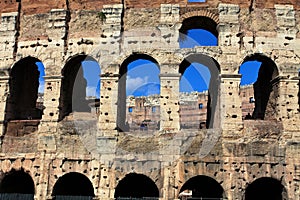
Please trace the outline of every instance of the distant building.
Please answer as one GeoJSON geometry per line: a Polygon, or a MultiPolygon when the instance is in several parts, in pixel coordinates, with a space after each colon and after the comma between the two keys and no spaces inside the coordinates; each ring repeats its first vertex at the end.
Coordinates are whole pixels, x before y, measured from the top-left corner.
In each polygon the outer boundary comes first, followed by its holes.
{"type": "MultiPolygon", "coordinates": [[[[160,117],[160,96],[158,95],[145,96],[135,97],[131,95],[127,97],[126,104],[127,122],[131,130],[143,129],[143,126],[150,126],[146,128],[154,129],[158,128],[160,117]]],[[[209,99],[208,91],[199,92],[195,91],[190,93],[186,92],[180,93],[180,99],[179,103],[180,107],[179,114],[180,112],[180,125],[182,129],[191,128],[195,128],[199,129],[206,128],[207,114],[207,107],[209,99]]],[[[242,103],[242,119],[251,119],[254,110],[255,104],[254,96],[253,85],[246,85],[240,87],[240,96],[242,103]]]]}

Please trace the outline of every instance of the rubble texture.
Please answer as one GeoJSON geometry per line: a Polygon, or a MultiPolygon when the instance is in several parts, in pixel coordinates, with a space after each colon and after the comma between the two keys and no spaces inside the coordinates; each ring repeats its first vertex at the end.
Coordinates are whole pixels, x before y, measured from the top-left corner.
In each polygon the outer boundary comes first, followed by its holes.
{"type": "MultiPolygon", "coordinates": [[[[35,200],[53,199],[56,194],[54,188],[59,179],[70,172],[82,173],[91,182],[94,199],[106,200],[115,198],[118,184],[130,174],[144,174],[154,182],[158,190],[160,200],[177,199],[185,184],[195,176],[208,176],[224,189],[221,197],[231,200],[244,200],[249,185],[266,177],[279,182],[282,187],[282,199],[300,200],[300,131],[299,108],[300,4],[298,0],[207,0],[203,3],[189,3],[185,0],[156,0],[148,1],[126,0],[122,1],[116,0],[20,0],[0,0],[1,21],[0,26],[0,123],[1,130],[0,181],[13,170],[26,172],[33,179],[35,200]],[[152,132],[121,132],[120,128],[124,127],[126,111],[125,85],[120,78],[125,72],[126,63],[139,58],[146,58],[157,63],[160,70],[160,129],[152,132]],[[210,66],[213,82],[210,93],[212,99],[208,129],[181,129],[179,110],[179,82],[186,60],[198,59],[210,66]],[[72,81],[71,77],[78,63],[86,59],[87,55],[101,66],[101,81],[100,108],[97,114],[82,112],[72,112],[68,108],[72,102],[68,83],[72,81]],[[36,109],[23,111],[21,106],[30,107],[24,95],[17,106],[16,92],[10,90],[15,77],[12,69],[16,66],[26,66],[26,58],[34,62],[41,61],[45,68],[44,113],[40,116],[36,109]],[[257,83],[255,120],[242,120],[239,66],[245,61],[254,58],[264,62],[265,66],[257,83]],[[193,48],[179,48],[178,40],[182,25],[195,16],[211,20],[209,26],[218,25],[213,27],[218,38],[218,46],[197,46],[193,48]],[[28,119],[15,117],[19,114],[28,114],[28,119]]],[[[33,100],[38,96],[31,91],[33,100]]]]}

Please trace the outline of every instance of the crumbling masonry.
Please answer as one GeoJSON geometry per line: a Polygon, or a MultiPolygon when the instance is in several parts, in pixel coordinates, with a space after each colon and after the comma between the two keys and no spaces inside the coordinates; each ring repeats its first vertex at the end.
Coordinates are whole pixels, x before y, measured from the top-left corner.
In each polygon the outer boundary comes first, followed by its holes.
{"type": "MultiPolygon", "coordinates": [[[[62,196],[83,196],[102,200],[120,197],[151,197],[163,200],[178,199],[181,192],[191,189],[193,197],[220,198],[232,200],[251,199],[279,199],[300,200],[300,131],[299,108],[300,30],[300,4],[298,0],[255,0],[247,1],[209,0],[199,3],[191,3],[186,0],[155,0],[149,1],[121,0],[51,0],[0,0],[1,21],[0,28],[0,108],[1,140],[0,169],[0,193],[23,193],[23,198],[52,199],[62,196]],[[124,132],[126,114],[125,79],[120,78],[126,73],[128,63],[141,58],[156,62],[160,70],[160,119],[159,130],[146,134],[128,130],[124,132]],[[179,97],[179,81],[182,74],[191,62],[204,63],[211,72],[209,116],[206,129],[184,129],[180,128],[179,97]],[[101,68],[101,82],[99,115],[88,113],[88,105],[74,89],[76,74],[80,74],[80,63],[86,59],[98,62],[101,68]],[[252,120],[242,120],[239,68],[244,61],[259,60],[262,64],[255,87],[255,108],[252,120]],[[179,38],[191,28],[204,28],[218,37],[218,46],[197,46],[193,48],[179,48],[179,38]],[[42,62],[45,68],[45,80],[43,110],[36,108],[39,73],[36,66],[36,62],[42,62]],[[76,107],[77,102],[84,103],[76,107]]],[[[78,87],[84,86],[84,80],[80,80],[78,87]]]]}

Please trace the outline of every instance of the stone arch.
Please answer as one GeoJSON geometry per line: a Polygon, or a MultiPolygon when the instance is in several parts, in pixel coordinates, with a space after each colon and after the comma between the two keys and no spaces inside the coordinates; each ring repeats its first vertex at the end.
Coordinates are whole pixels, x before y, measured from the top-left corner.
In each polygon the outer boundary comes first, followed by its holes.
{"type": "Polygon", "coordinates": [[[157,67],[160,71],[160,69],[159,65],[156,59],[151,56],[147,54],[139,53],[136,53],[132,54],[124,60],[120,66],[119,71],[118,93],[118,99],[117,120],[117,129],[120,131],[129,131],[129,126],[126,120],[126,92],[126,82],[128,69],[128,65],[133,62],[137,60],[141,59],[149,61],[157,66],[157,67]]]}
{"type": "Polygon", "coordinates": [[[125,176],[118,184],[115,190],[114,198],[119,199],[117,198],[127,197],[138,198],[149,197],[153,197],[150,199],[155,199],[155,198],[159,199],[159,191],[157,186],[154,181],[145,175],[141,174],[131,173],[125,176]]]}
{"type": "Polygon", "coordinates": [[[288,200],[287,195],[285,187],[282,185],[281,181],[278,180],[270,177],[262,177],[257,179],[248,185],[245,192],[245,200],[288,200]]]}
{"type": "Polygon", "coordinates": [[[186,12],[185,14],[181,15],[180,20],[181,22],[188,18],[193,17],[199,17],[197,16],[203,17],[207,17],[213,20],[218,24],[219,24],[219,17],[217,15],[206,10],[197,10],[199,11],[194,11],[186,12]]]}
{"type": "MultiPolygon", "coordinates": [[[[179,41],[185,41],[187,36],[189,32],[189,30],[195,29],[199,29],[205,30],[211,33],[216,39],[218,42],[218,34],[219,36],[218,29],[218,18],[213,14],[207,11],[193,11],[185,14],[181,22],[182,24],[179,30],[180,34],[179,41]]],[[[211,46],[212,44],[208,45],[211,46]]]]}
{"type": "MultiPolygon", "coordinates": [[[[260,53],[256,53],[246,57],[243,62],[244,63],[250,61],[255,61],[262,62],[258,72],[258,76],[256,81],[253,85],[255,105],[254,110],[250,118],[257,119],[269,119],[274,118],[276,109],[275,110],[276,102],[276,98],[271,98],[273,94],[277,91],[273,83],[274,80],[279,74],[278,68],[273,60],[265,55],[260,53]],[[274,101],[269,101],[271,99],[274,101]]],[[[240,67],[239,70],[240,73],[240,67]]]]}
{"type": "Polygon", "coordinates": [[[39,59],[34,57],[30,56],[23,58],[14,64],[10,70],[10,74],[9,87],[10,94],[8,97],[6,108],[6,121],[15,120],[22,120],[41,119],[43,114],[43,100],[39,105],[38,103],[40,99],[39,90],[40,83],[39,78],[40,78],[40,74],[44,74],[44,66],[39,59]]]}
{"type": "Polygon", "coordinates": [[[60,104],[59,106],[60,110],[59,119],[61,120],[68,115],[74,111],[79,112],[91,112],[90,104],[97,104],[96,100],[90,100],[92,101],[86,99],[86,93],[87,81],[84,76],[84,70],[83,72],[82,62],[87,61],[94,62],[100,67],[98,63],[93,57],[87,55],[79,54],[69,58],[66,63],[61,72],[63,77],[62,80],[61,91],[60,104]]]}
{"type": "Polygon", "coordinates": [[[28,200],[33,199],[35,192],[35,185],[33,180],[31,176],[22,169],[20,170],[16,170],[12,169],[10,172],[6,173],[1,176],[0,185],[0,198],[6,199],[7,198],[24,200],[28,200]]]}
{"type": "Polygon", "coordinates": [[[183,196],[185,192],[186,194],[190,194],[192,195],[188,197],[196,198],[211,199],[220,199],[225,198],[225,192],[222,186],[214,179],[208,176],[203,175],[199,175],[191,178],[184,183],[180,190],[180,192],[177,196],[183,196]]]}
{"type": "Polygon", "coordinates": [[[70,172],[66,174],[65,174],[58,179],[55,184],[53,188],[52,195],[55,199],[71,199],[76,197],[77,196],[81,196],[83,200],[84,199],[89,200],[87,199],[91,199],[95,196],[94,193],[94,188],[89,178],[82,174],[77,172],[70,172]]]}
{"type": "MultiPolygon", "coordinates": [[[[210,73],[210,79],[208,87],[208,91],[206,105],[207,103],[206,119],[204,122],[204,127],[209,128],[220,126],[216,123],[215,122],[217,117],[219,117],[218,109],[216,109],[219,104],[219,82],[220,66],[217,61],[213,58],[209,56],[202,54],[189,54],[182,62],[179,67],[179,72],[182,76],[183,75],[186,69],[193,63],[198,63],[203,65],[208,68],[208,69],[210,73]]],[[[198,125],[201,126],[201,124],[198,125]]]]}
{"type": "Polygon", "coordinates": [[[131,62],[138,59],[143,59],[151,61],[157,64],[157,65],[160,69],[160,59],[161,55],[160,55],[155,51],[133,51],[135,52],[130,52],[118,58],[115,63],[121,64],[120,65],[119,74],[121,75],[123,71],[122,66],[123,64],[123,68],[125,65],[125,67],[131,62]]]}

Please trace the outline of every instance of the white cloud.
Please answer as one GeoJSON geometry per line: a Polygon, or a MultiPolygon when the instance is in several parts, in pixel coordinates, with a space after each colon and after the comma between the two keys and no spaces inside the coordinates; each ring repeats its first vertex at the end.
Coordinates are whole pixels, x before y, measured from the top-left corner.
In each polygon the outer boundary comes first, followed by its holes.
{"type": "Polygon", "coordinates": [[[88,86],[86,89],[86,96],[97,96],[95,95],[96,93],[96,87],[88,86]]]}
{"type": "Polygon", "coordinates": [[[143,85],[148,83],[149,76],[148,78],[148,76],[142,77],[138,77],[132,78],[129,76],[127,76],[126,87],[127,93],[130,94],[131,94],[137,89],[143,85]]]}

